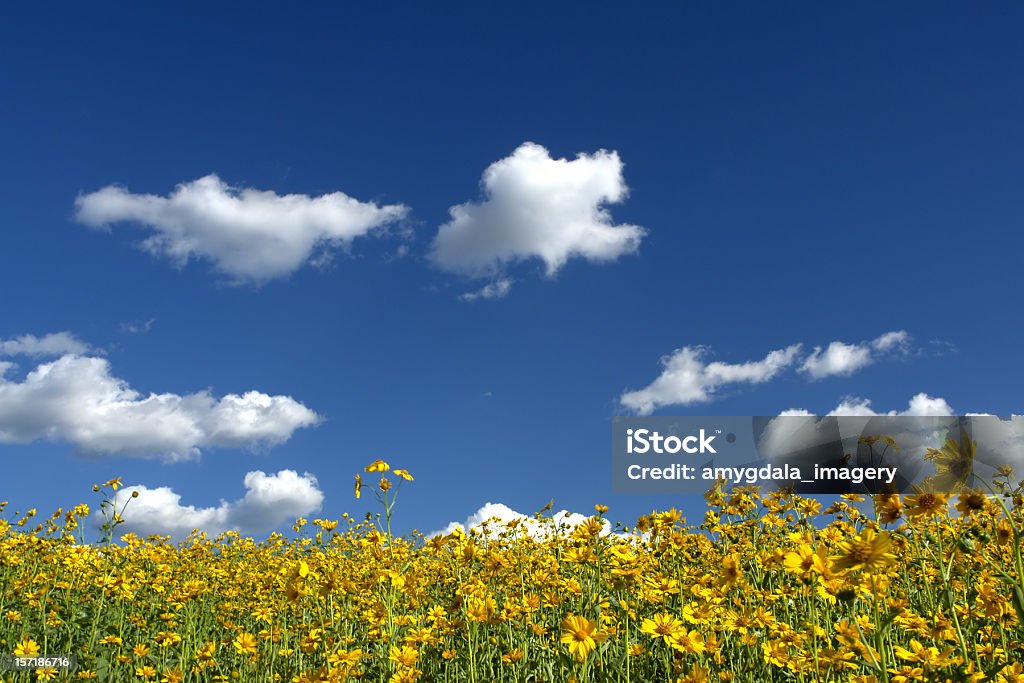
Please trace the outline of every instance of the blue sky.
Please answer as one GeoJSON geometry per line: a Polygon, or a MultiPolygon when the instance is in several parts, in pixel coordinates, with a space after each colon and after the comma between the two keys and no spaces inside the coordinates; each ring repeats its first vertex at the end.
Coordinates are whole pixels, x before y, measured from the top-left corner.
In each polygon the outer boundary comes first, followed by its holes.
{"type": "Polygon", "coordinates": [[[5,9],[0,25],[0,351],[0,446],[11,509],[93,502],[90,486],[116,476],[150,494],[149,529],[181,518],[266,533],[282,509],[330,519],[374,508],[352,498],[352,475],[378,456],[411,470],[417,479],[402,491],[397,528],[431,530],[471,516],[489,501],[529,514],[545,504],[583,513],[604,502],[619,521],[671,504],[699,515],[701,499],[611,495],[610,418],[652,408],[656,414],[755,415],[800,408],[823,414],[842,405],[882,411],[926,410],[1021,412],[1020,318],[1024,121],[1024,8],[1017,4],[965,5],[676,4],[625,12],[611,5],[518,3],[514,6],[326,3],[224,7],[187,4],[5,9]]]}

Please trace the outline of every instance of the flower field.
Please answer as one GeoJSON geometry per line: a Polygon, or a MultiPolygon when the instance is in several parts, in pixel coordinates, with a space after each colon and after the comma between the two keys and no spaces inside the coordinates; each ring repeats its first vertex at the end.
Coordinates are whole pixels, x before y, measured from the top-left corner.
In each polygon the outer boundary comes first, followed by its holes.
{"type": "Polygon", "coordinates": [[[708,491],[705,518],[687,523],[675,510],[653,513],[627,528],[608,525],[604,505],[585,524],[561,529],[547,515],[431,539],[390,535],[398,486],[413,476],[378,460],[356,479],[356,495],[373,490],[383,511],[371,520],[296,520],[294,538],[275,535],[263,542],[229,533],[211,539],[199,533],[176,545],[162,538],[117,537],[122,512],[111,504],[118,479],[99,487],[107,515],[106,542],[82,543],[82,531],[91,513],[85,504],[39,521],[33,514],[13,515],[0,524],[0,651],[20,656],[71,654],[78,659],[74,670],[43,668],[2,672],[3,681],[98,679],[112,681],[580,681],[858,681],[1024,681],[1024,595],[1021,550],[1024,502],[1008,471],[992,493],[890,495],[868,500],[849,495],[825,509],[817,500],[747,488],[708,491]]]}

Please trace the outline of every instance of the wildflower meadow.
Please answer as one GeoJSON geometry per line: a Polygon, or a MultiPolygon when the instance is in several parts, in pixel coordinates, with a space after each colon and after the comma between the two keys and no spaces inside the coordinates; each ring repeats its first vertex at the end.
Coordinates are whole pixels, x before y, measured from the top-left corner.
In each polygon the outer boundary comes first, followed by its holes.
{"type": "Polygon", "coordinates": [[[992,491],[843,497],[831,505],[779,491],[764,494],[751,487],[709,489],[704,519],[689,522],[674,510],[651,513],[630,526],[612,525],[602,504],[588,520],[575,526],[559,525],[545,510],[525,519],[427,538],[416,533],[403,537],[390,533],[399,487],[413,484],[413,474],[378,459],[356,477],[355,495],[376,494],[382,512],[366,520],[295,520],[294,536],[273,535],[263,541],[228,532],[213,539],[199,532],[174,545],[165,537],[118,536],[124,509],[112,509],[117,478],[95,488],[107,521],[100,542],[83,542],[90,506],[57,511],[39,523],[33,510],[0,523],[0,641],[4,651],[19,657],[65,654],[76,657],[74,668],[41,667],[5,671],[2,680],[211,681],[387,681],[391,682],[718,681],[849,681],[857,683],[924,681],[1024,681],[1024,575],[1021,552],[1024,502],[1010,471],[1004,471],[992,491]]]}

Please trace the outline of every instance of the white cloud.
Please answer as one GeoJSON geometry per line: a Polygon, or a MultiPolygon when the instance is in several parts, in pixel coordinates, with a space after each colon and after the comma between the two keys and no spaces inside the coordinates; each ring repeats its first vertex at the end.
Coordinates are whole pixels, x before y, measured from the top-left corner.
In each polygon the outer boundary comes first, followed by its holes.
{"type": "Polygon", "coordinates": [[[848,344],[838,341],[833,341],[823,352],[821,347],[815,347],[811,354],[807,357],[800,369],[814,379],[818,379],[834,375],[847,376],[872,363],[871,350],[868,346],[856,344],[848,344]]]}
{"type": "Polygon", "coordinates": [[[311,261],[323,262],[332,247],[343,247],[374,229],[401,219],[409,210],[404,206],[361,202],[340,192],[313,197],[299,194],[278,195],[274,192],[231,187],[214,174],[181,184],[167,197],[148,194],[134,194],[121,187],[111,186],[76,198],[77,220],[91,227],[100,228],[122,221],[142,223],[156,232],[142,242],[143,248],[157,255],[165,256],[179,266],[192,259],[207,259],[236,282],[260,283],[286,276],[311,261]]]}
{"type": "MultiPolygon", "coordinates": [[[[772,351],[762,360],[736,364],[716,362],[706,363],[704,358],[708,349],[700,346],[686,346],[661,359],[663,372],[645,388],[624,392],[619,401],[624,407],[640,414],[649,414],[661,406],[701,403],[712,400],[720,386],[738,383],[761,383],[770,380],[798,361],[803,344],[794,344],[784,349],[772,351]]],[[[873,362],[884,354],[906,352],[911,337],[904,331],[892,331],[884,334],[871,341],[854,344],[834,341],[824,349],[817,345],[804,359],[797,370],[813,379],[836,375],[848,375],[873,362]]],[[[798,408],[783,414],[801,415],[798,408]]]]}
{"type": "MultiPolygon", "coordinates": [[[[168,487],[149,488],[141,485],[126,486],[117,492],[114,501],[118,511],[123,510],[124,524],[118,526],[116,532],[118,536],[131,532],[141,536],[153,534],[168,535],[180,540],[196,528],[211,535],[231,530],[250,536],[262,537],[281,526],[320,510],[324,497],[315,477],[308,473],[300,475],[295,471],[286,469],[275,474],[253,471],[246,474],[244,481],[246,491],[243,497],[232,502],[222,501],[215,507],[199,507],[181,504],[181,496],[168,487]],[[138,498],[131,498],[133,492],[138,492],[138,498]]],[[[100,525],[103,520],[98,510],[93,519],[100,525]]]]}
{"type": "Polygon", "coordinates": [[[887,351],[895,349],[904,349],[910,343],[910,336],[906,331],[900,330],[886,333],[873,340],[871,344],[876,350],[883,351],[887,351]]]}
{"type": "MultiPolygon", "coordinates": [[[[556,513],[548,520],[538,521],[535,517],[522,514],[501,503],[488,502],[462,522],[452,522],[442,529],[428,534],[428,537],[451,534],[457,530],[465,532],[473,530],[485,535],[497,534],[504,530],[506,524],[517,521],[521,523],[520,529],[533,536],[540,537],[559,531],[559,527],[565,527],[562,531],[569,530],[588,520],[588,516],[563,510],[556,513]]],[[[603,533],[608,534],[611,526],[606,519],[603,523],[603,533]]]]}
{"type": "Polygon", "coordinates": [[[931,397],[924,392],[914,395],[910,400],[906,410],[891,410],[887,412],[880,413],[871,408],[871,400],[852,397],[844,398],[837,407],[830,411],[828,415],[845,416],[911,416],[915,417],[938,416],[951,416],[955,414],[951,406],[942,398],[931,397]]]}
{"type": "Polygon", "coordinates": [[[604,205],[622,202],[628,193],[622,174],[623,165],[617,153],[602,150],[593,154],[580,154],[573,160],[552,158],[543,146],[527,142],[516,149],[510,156],[493,163],[485,171],[481,181],[484,198],[482,203],[467,202],[450,208],[451,221],[441,226],[432,246],[430,257],[442,270],[474,276],[490,275],[513,262],[534,258],[543,260],[548,275],[554,275],[570,258],[577,257],[592,261],[609,261],[637,250],[646,231],[640,226],[614,223],[604,205]]]}
{"type": "Polygon", "coordinates": [[[0,363],[0,443],[25,443],[40,439],[64,440],[89,453],[158,457],[172,461],[197,458],[201,448],[214,447],[234,448],[270,446],[286,441],[296,429],[317,424],[321,418],[315,413],[289,396],[272,396],[256,391],[215,397],[205,391],[184,395],[165,393],[144,395],[128,386],[127,382],[111,375],[107,359],[66,355],[54,361],[38,365],[20,382],[5,378],[12,365],[0,363]]]}
{"type": "Polygon", "coordinates": [[[459,300],[470,302],[480,299],[490,300],[503,298],[508,295],[511,289],[513,280],[506,278],[502,278],[485,286],[474,292],[467,292],[459,296],[459,300]]]}
{"type": "Polygon", "coordinates": [[[906,331],[892,331],[882,335],[872,341],[850,344],[839,341],[833,341],[823,350],[821,346],[816,346],[800,367],[800,371],[806,374],[815,380],[831,376],[848,376],[874,362],[879,354],[906,350],[910,337],[906,331]]]}
{"type": "MultiPolygon", "coordinates": [[[[855,397],[846,397],[833,409],[826,414],[830,416],[857,417],[874,417],[878,416],[893,417],[907,416],[918,417],[927,417],[931,416],[944,417],[956,415],[945,399],[937,397],[932,397],[923,392],[913,396],[905,410],[892,410],[881,413],[874,410],[871,406],[871,400],[855,397]]],[[[810,416],[814,414],[804,409],[790,409],[782,412],[779,416],[810,416]]]]}
{"type": "Polygon", "coordinates": [[[729,384],[766,382],[794,363],[801,348],[799,343],[785,348],[772,351],[762,360],[736,364],[717,362],[705,363],[705,347],[682,347],[661,360],[664,369],[660,376],[645,388],[623,393],[619,400],[623,406],[640,414],[649,414],[661,406],[699,403],[711,400],[719,388],[729,384]]]}
{"type": "Polygon", "coordinates": [[[63,332],[47,334],[41,337],[28,334],[16,338],[5,340],[0,340],[0,354],[5,356],[24,355],[39,357],[45,356],[50,357],[71,354],[81,355],[94,351],[89,345],[78,339],[69,332],[63,332]]]}

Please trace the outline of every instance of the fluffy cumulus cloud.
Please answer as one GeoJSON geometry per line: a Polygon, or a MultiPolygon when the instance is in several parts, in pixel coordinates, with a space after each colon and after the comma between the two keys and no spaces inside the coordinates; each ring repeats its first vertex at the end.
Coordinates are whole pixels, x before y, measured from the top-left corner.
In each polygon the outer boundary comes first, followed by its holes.
{"type": "Polygon", "coordinates": [[[616,152],[602,151],[592,154],[580,154],[573,160],[552,158],[543,146],[525,142],[509,156],[490,165],[482,176],[483,201],[464,203],[450,208],[451,220],[440,227],[431,249],[431,260],[443,270],[474,276],[489,275],[516,261],[538,258],[543,261],[548,275],[554,275],[570,258],[577,257],[592,261],[609,261],[636,251],[645,233],[643,227],[627,224],[615,224],[605,206],[624,201],[628,191],[622,175],[623,164],[616,152]]]}
{"type": "Polygon", "coordinates": [[[796,344],[771,352],[761,360],[740,363],[706,362],[707,348],[699,346],[686,346],[661,359],[663,371],[652,383],[642,389],[623,392],[619,399],[622,407],[639,414],[646,415],[663,406],[703,403],[715,398],[718,390],[723,386],[742,383],[753,384],[767,382],[794,365],[800,373],[814,379],[835,375],[847,376],[887,355],[907,352],[910,342],[910,335],[904,331],[894,331],[883,334],[871,341],[853,344],[837,341],[831,342],[827,347],[815,346],[812,352],[801,357],[802,344],[796,344]]]}
{"type": "Polygon", "coordinates": [[[267,447],[286,441],[297,429],[317,424],[321,418],[314,412],[289,396],[272,396],[256,391],[215,397],[206,391],[183,395],[165,393],[144,395],[111,374],[109,362],[103,358],[67,355],[56,360],[38,365],[20,381],[8,378],[14,364],[0,362],[0,443],[26,443],[39,439],[64,440],[86,453],[158,457],[173,461],[197,458],[203,447],[267,447]]]}
{"type": "Polygon", "coordinates": [[[399,220],[408,213],[403,205],[381,205],[359,201],[340,192],[314,196],[298,194],[279,195],[272,191],[230,187],[216,175],[208,175],[197,180],[181,184],[167,196],[133,193],[121,187],[111,186],[77,197],[75,218],[87,226],[101,228],[120,222],[135,222],[149,227],[154,232],[141,243],[145,249],[181,265],[193,259],[205,259],[236,282],[259,283],[286,276],[309,262],[323,262],[332,247],[345,246],[374,229],[399,220]]]}
{"type": "Polygon", "coordinates": [[[906,350],[910,340],[908,333],[904,331],[893,331],[884,334],[871,341],[851,344],[833,340],[825,349],[816,345],[799,369],[813,379],[819,379],[831,376],[848,376],[874,362],[880,355],[893,353],[906,350]]]}
{"type": "MultiPolygon", "coordinates": [[[[943,417],[956,415],[945,399],[938,397],[932,397],[922,391],[911,398],[906,409],[902,410],[895,409],[885,412],[878,412],[871,407],[871,400],[854,397],[846,397],[834,408],[826,415],[849,417],[874,417],[878,416],[895,417],[905,416],[918,417],[943,417]]],[[[780,416],[809,416],[813,414],[805,409],[790,409],[782,412],[780,416]]]]}
{"type": "MultiPolygon", "coordinates": [[[[117,492],[114,501],[118,511],[124,509],[124,524],[117,527],[118,534],[133,532],[143,537],[152,534],[168,535],[180,540],[196,529],[213,535],[226,531],[237,531],[244,535],[264,537],[270,532],[301,517],[313,514],[321,508],[324,496],[315,477],[309,473],[299,474],[295,471],[286,469],[273,474],[257,471],[248,472],[244,477],[245,495],[233,502],[223,501],[215,507],[199,507],[183,504],[181,495],[167,487],[126,486],[117,492]],[[139,496],[131,498],[136,491],[139,496]]],[[[99,525],[103,521],[98,511],[93,517],[99,525]]]]}
{"type": "Polygon", "coordinates": [[[801,348],[799,343],[785,348],[772,351],[760,360],[742,363],[706,362],[707,350],[703,347],[684,347],[661,359],[663,371],[654,381],[644,388],[623,393],[619,400],[625,408],[640,414],[649,414],[659,407],[670,405],[686,405],[710,401],[721,387],[739,383],[754,384],[768,381],[793,364],[796,360],[801,348]]]}
{"type": "Polygon", "coordinates": [[[52,357],[73,354],[80,355],[95,351],[88,344],[76,338],[72,333],[66,331],[48,334],[40,337],[28,334],[15,338],[0,341],[0,355],[7,356],[23,355],[37,357],[52,357]]]}
{"type": "Polygon", "coordinates": [[[853,416],[869,415],[874,416],[882,415],[887,416],[913,416],[917,417],[934,416],[953,416],[954,412],[951,406],[942,398],[932,397],[922,392],[913,396],[905,410],[892,410],[880,413],[871,408],[871,401],[866,399],[846,398],[829,414],[840,416],[846,415],[853,416]]]}
{"type": "MultiPolygon", "coordinates": [[[[488,502],[462,522],[452,522],[442,529],[428,534],[428,537],[450,534],[458,530],[465,532],[474,531],[485,535],[499,533],[510,523],[519,522],[522,532],[538,537],[569,530],[588,520],[588,516],[563,510],[559,511],[547,520],[542,521],[516,511],[504,504],[488,502]]],[[[604,533],[610,533],[610,523],[603,521],[604,533]]]]}

